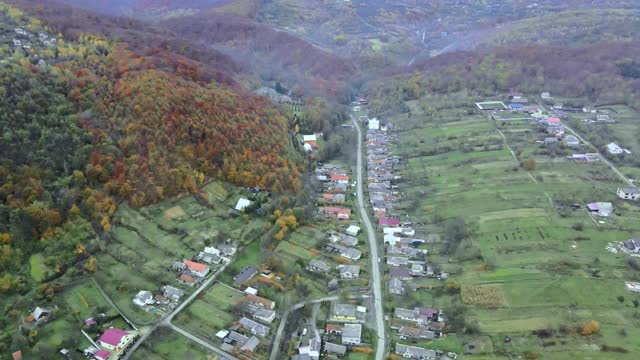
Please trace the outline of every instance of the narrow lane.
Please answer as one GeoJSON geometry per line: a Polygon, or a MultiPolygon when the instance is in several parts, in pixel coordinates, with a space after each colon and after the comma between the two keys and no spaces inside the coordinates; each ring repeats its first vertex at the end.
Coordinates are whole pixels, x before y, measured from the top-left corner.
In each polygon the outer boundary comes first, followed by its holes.
{"type": "Polygon", "coordinates": [[[383,360],[385,357],[386,345],[384,318],[382,302],[381,280],[381,276],[378,251],[378,246],[374,230],[364,202],[363,179],[363,158],[362,149],[363,139],[361,127],[353,114],[349,114],[358,134],[357,155],[357,194],[359,211],[367,229],[370,254],[371,268],[371,278],[374,300],[374,313],[376,324],[378,339],[375,360],[383,360]]]}

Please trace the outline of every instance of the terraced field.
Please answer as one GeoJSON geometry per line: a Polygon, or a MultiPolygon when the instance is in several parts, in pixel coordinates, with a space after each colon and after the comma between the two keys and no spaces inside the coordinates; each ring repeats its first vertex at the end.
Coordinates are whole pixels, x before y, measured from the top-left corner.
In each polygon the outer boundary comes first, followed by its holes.
{"type": "MultiPolygon", "coordinates": [[[[640,351],[639,343],[630,340],[640,335],[637,319],[640,315],[631,301],[640,297],[625,290],[625,279],[640,277],[640,273],[627,265],[627,257],[621,254],[611,254],[605,250],[606,244],[638,236],[640,212],[637,207],[617,199],[615,190],[622,182],[602,163],[576,163],[564,158],[564,152],[553,155],[536,142],[546,135],[527,123],[498,123],[473,108],[473,101],[452,95],[447,106],[437,102],[429,105],[438,109],[434,117],[423,116],[419,107],[411,103],[412,116],[400,115],[391,120],[399,126],[396,153],[407,160],[401,169],[404,181],[398,185],[406,196],[397,212],[407,212],[419,225],[418,232],[425,235],[438,234],[441,240],[430,245],[430,260],[451,273],[453,280],[461,285],[462,294],[444,291],[442,282],[422,281],[420,290],[394,302],[398,306],[440,306],[450,309],[458,304],[466,309],[464,316],[477,335],[459,337],[464,344],[471,344],[478,339],[491,342],[487,356],[514,356],[532,352],[545,359],[590,358],[594,359],[631,358],[640,351]],[[444,225],[452,218],[463,218],[467,236],[451,253],[444,225]],[[614,203],[615,215],[608,218],[593,217],[585,211],[584,204],[595,201],[606,201],[614,203]],[[596,320],[602,328],[598,336],[580,336],[576,330],[590,320],[596,320]],[[626,352],[613,354],[599,351],[605,345],[623,348],[626,352]],[[526,171],[520,164],[527,159],[535,160],[535,169],[526,171]],[[549,338],[536,337],[531,331],[548,330],[549,338]],[[507,335],[513,340],[508,345],[502,341],[507,335]],[[572,204],[582,204],[578,210],[572,204]]],[[[449,348],[436,341],[429,344],[430,348],[449,348]]]]}

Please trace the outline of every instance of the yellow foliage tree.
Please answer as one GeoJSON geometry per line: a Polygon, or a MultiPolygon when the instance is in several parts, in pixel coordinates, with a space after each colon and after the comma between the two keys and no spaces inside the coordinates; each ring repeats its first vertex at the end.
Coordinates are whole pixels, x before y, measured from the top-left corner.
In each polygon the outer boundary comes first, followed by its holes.
{"type": "Polygon", "coordinates": [[[97,267],[97,261],[95,257],[91,256],[88,260],[86,266],[85,265],[86,270],[92,273],[96,271],[97,267]]]}
{"type": "Polygon", "coordinates": [[[82,254],[84,253],[86,249],[85,248],[82,244],[77,244],[75,250],[77,254],[82,254]]]}
{"type": "Polygon", "coordinates": [[[582,327],[580,334],[584,336],[594,334],[599,332],[600,330],[600,326],[598,322],[594,320],[584,324],[582,327]]]}
{"type": "Polygon", "coordinates": [[[3,244],[7,244],[11,242],[11,235],[8,233],[0,233],[0,243],[3,244]]]}

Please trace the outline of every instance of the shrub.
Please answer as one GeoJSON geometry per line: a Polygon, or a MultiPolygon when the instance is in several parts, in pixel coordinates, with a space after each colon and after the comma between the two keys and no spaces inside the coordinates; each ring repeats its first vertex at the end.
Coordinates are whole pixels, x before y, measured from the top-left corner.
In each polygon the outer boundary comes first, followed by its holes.
{"type": "Polygon", "coordinates": [[[594,320],[584,324],[581,329],[580,334],[584,336],[585,336],[597,333],[600,331],[600,326],[598,322],[594,320]]]}

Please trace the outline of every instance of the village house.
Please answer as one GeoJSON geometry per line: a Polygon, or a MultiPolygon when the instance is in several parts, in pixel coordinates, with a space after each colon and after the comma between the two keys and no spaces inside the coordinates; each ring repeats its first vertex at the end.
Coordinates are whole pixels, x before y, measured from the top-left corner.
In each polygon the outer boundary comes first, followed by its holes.
{"type": "Polygon", "coordinates": [[[565,135],[564,141],[566,145],[571,147],[576,146],[577,146],[580,144],[579,140],[576,136],[572,135],[567,135],[566,137],[565,135]]]}
{"type": "Polygon", "coordinates": [[[343,344],[348,345],[357,345],[361,343],[362,325],[358,324],[345,324],[343,328],[341,336],[343,344]]]}
{"type": "Polygon", "coordinates": [[[41,307],[36,307],[32,313],[31,313],[25,318],[25,322],[30,324],[37,325],[38,325],[47,321],[51,313],[48,309],[41,307]]]}
{"type": "Polygon", "coordinates": [[[237,249],[237,244],[236,242],[233,242],[225,244],[219,246],[219,250],[221,251],[223,255],[228,256],[232,256],[236,253],[237,249]]]}
{"type": "Polygon", "coordinates": [[[427,339],[432,340],[436,338],[435,332],[428,330],[420,328],[411,327],[405,326],[401,326],[398,332],[401,339],[415,338],[418,339],[427,339]]]}
{"type": "Polygon", "coordinates": [[[541,94],[541,98],[545,100],[551,99],[552,98],[549,92],[544,92],[542,93],[541,94]]]}
{"type": "Polygon", "coordinates": [[[127,346],[134,340],[133,336],[126,331],[114,328],[108,328],[98,340],[99,345],[104,349],[111,351],[115,351],[119,352],[127,348],[127,346]]]}
{"type": "Polygon", "coordinates": [[[270,328],[245,317],[242,317],[238,322],[240,326],[249,331],[254,335],[258,336],[265,337],[269,334],[270,328]]]}
{"type": "Polygon", "coordinates": [[[252,204],[253,203],[249,200],[245,198],[240,198],[237,203],[235,207],[235,210],[240,211],[242,211],[252,204]]]}
{"type": "Polygon", "coordinates": [[[412,264],[410,269],[411,273],[411,275],[417,277],[421,277],[429,275],[432,276],[433,274],[433,268],[429,269],[431,270],[430,272],[432,273],[428,274],[429,273],[425,272],[424,265],[415,263],[413,264],[412,264]]]}
{"type": "Polygon", "coordinates": [[[111,355],[111,353],[109,351],[105,350],[99,350],[93,355],[96,360],[108,360],[111,355]]]}
{"type": "Polygon", "coordinates": [[[640,239],[636,238],[632,238],[632,239],[625,240],[622,244],[624,248],[627,252],[640,253],[640,239]]]}
{"type": "Polygon", "coordinates": [[[358,306],[351,304],[341,304],[339,303],[334,305],[333,314],[333,319],[336,321],[354,322],[359,320],[359,318],[362,318],[366,312],[366,308],[358,306]]]}
{"type": "Polygon", "coordinates": [[[184,271],[187,268],[185,264],[181,262],[174,262],[171,267],[172,270],[180,272],[184,271]]]}
{"type": "Polygon", "coordinates": [[[403,280],[411,280],[412,276],[410,270],[406,267],[393,267],[389,268],[389,274],[391,278],[397,278],[403,280]]]}
{"type": "Polygon", "coordinates": [[[247,294],[244,298],[244,301],[250,302],[262,307],[266,309],[273,310],[275,307],[275,302],[266,298],[251,294],[247,294]]]}
{"type": "Polygon", "coordinates": [[[613,211],[613,207],[611,203],[609,202],[594,202],[596,203],[591,203],[587,204],[587,208],[589,212],[597,214],[599,216],[606,217],[610,216],[613,211]]]}
{"type": "Polygon", "coordinates": [[[199,263],[185,259],[183,261],[189,271],[194,275],[198,277],[205,277],[209,272],[209,267],[203,264],[199,263]]]}
{"type": "Polygon", "coordinates": [[[640,199],[640,189],[633,187],[627,187],[621,188],[619,187],[616,192],[617,196],[621,199],[628,200],[638,200],[639,197],[640,199]]]}
{"type": "Polygon", "coordinates": [[[354,225],[350,225],[346,230],[346,234],[352,236],[357,236],[359,233],[361,229],[358,226],[354,225]]]}
{"type": "Polygon", "coordinates": [[[330,342],[325,342],[324,347],[325,352],[328,354],[335,354],[339,356],[343,356],[345,355],[347,350],[346,346],[332,343],[330,342]]]}
{"type": "Polygon", "coordinates": [[[246,303],[245,309],[247,313],[251,315],[255,319],[263,322],[269,324],[273,322],[276,317],[276,313],[274,310],[266,309],[254,303],[246,303]]]}
{"type": "Polygon", "coordinates": [[[252,337],[248,339],[245,343],[240,349],[241,351],[254,353],[256,349],[260,344],[260,340],[257,337],[253,336],[252,337]]]}
{"type": "Polygon", "coordinates": [[[401,266],[408,265],[409,262],[407,257],[390,257],[392,256],[388,257],[386,262],[388,266],[398,267],[401,266]]]}
{"type": "Polygon", "coordinates": [[[356,265],[338,265],[337,268],[339,272],[342,279],[350,279],[359,278],[360,270],[360,266],[356,265]]]}
{"type": "Polygon", "coordinates": [[[587,106],[583,106],[582,111],[584,113],[597,113],[597,109],[594,107],[590,105],[585,105],[587,106]]]}
{"type": "Polygon", "coordinates": [[[147,305],[151,305],[155,303],[155,300],[152,293],[148,291],[139,291],[135,297],[134,296],[133,302],[137,305],[141,307],[145,307],[147,305]]]}
{"type": "Polygon", "coordinates": [[[368,124],[368,129],[371,130],[379,130],[380,128],[380,123],[378,119],[376,118],[372,118],[374,119],[369,119],[368,124]]]}
{"type": "Polygon", "coordinates": [[[205,252],[200,252],[196,258],[197,261],[202,261],[209,264],[218,264],[222,263],[222,258],[218,255],[205,252]]]}
{"type": "Polygon", "coordinates": [[[396,342],[396,349],[395,353],[407,359],[426,360],[436,360],[436,352],[433,350],[428,350],[423,348],[412,346],[404,345],[396,342]]]}
{"type": "Polygon", "coordinates": [[[309,339],[308,345],[298,347],[299,355],[298,359],[305,359],[300,357],[306,355],[312,360],[319,360],[320,355],[321,343],[321,339],[313,337],[309,339]]]}
{"type": "Polygon", "coordinates": [[[556,103],[553,105],[553,109],[562,110],[563,108],[563,103],[556,103]]]}
{"type": "Polygon", "coordinates": [[[254,265],[249,265],[244,268],[234,277],[234,281],[235,285],[240,285],[247,281],[257,274],[258,270],[256,266],[254,265]]]}
{"type": "Polygon", "coordinates": [[[545,146],[556,145],[560,142],[559,141],[557,137],[546,137],[543,141],[543,142],[545,146]]]}
{"type": "Polygon", "coordinates": [[[387,217],[380,217],[378,220],[378,225],[386,227],[390,227],[392,228],[400,226],[400,220],[387,217]]]}
{"type": "Polygon", "coordinates": [[[315,259],[311,260],[308,266],[308,269],[313,272],[324,274],[328,273],[330,271],[330,267],[323,261],[315,259]]]}
{"type": "Polygon", "coordinates": [[[343,249],[340,254],[342,257],[355,261],[359,260],[361,257],[362,253],[360,250],[353,248],[347,247],[343,247],[343,249]]]}
{"type": "Polygon", "coordinates": [[[357,245],[358,241],[358,239],[354,236],[343,234],[339,234],[340,241],[343,245],[348,246],[353,246],[357,245]]]}
{"type": "Polygon", "coordinates": [[[389,293],[395,295],[403,295],[404,293],[404,287],[403,282],[399,278],[393,277],[389,279],[388,287],[389,293]]]}
{"type": "Polygon", "coordinates": [[[348,184],[349,182],[349,176],[342,174],[331,174],[330,177],[330,181],[335,183],[344,184],[348,184]]]}
{"type": "Polygon", "coordinates": [[[596,121],[599,122],[612,122],[612,121],[609,115],[605,114],[600,114],[596,115],[596,121]]]}
{"type": "Polygon", "coordinates": [[[197,279],[188,272],[185,272],[180,275],[177,280],[180,283],[189,286],[193,286],[198,282],[197,279]]]}
{"type": "Polygon", "coordinates": [[[326,215],[339,220],[348,220],[350,219],[351,211],[350,209],[333,207],[324,207],[323,209],[322,207],[322,212],[326,215]]]}
{"type": "Polygon", "coordinates": [[[327,324],[326,327],[326,333],[330,334],[339,335],[342,333],[343,327],[342,325],[332,324],[327,324]]]}
{"type": "Polygon", "coordinates": [[[182,290],[169,285],[166,285],[161,288],[161,292],[165,295],[164,296],[172,300],[178,302],[181,297],[184,293],[184,291],[182,290]]]}
{"type": "Polygon", "coordinates": [[[615,143],[609,143],[607,146],[607,151],[611,154],[617,155],[623,153],[623,149],[620,147],[615,143]]]}

